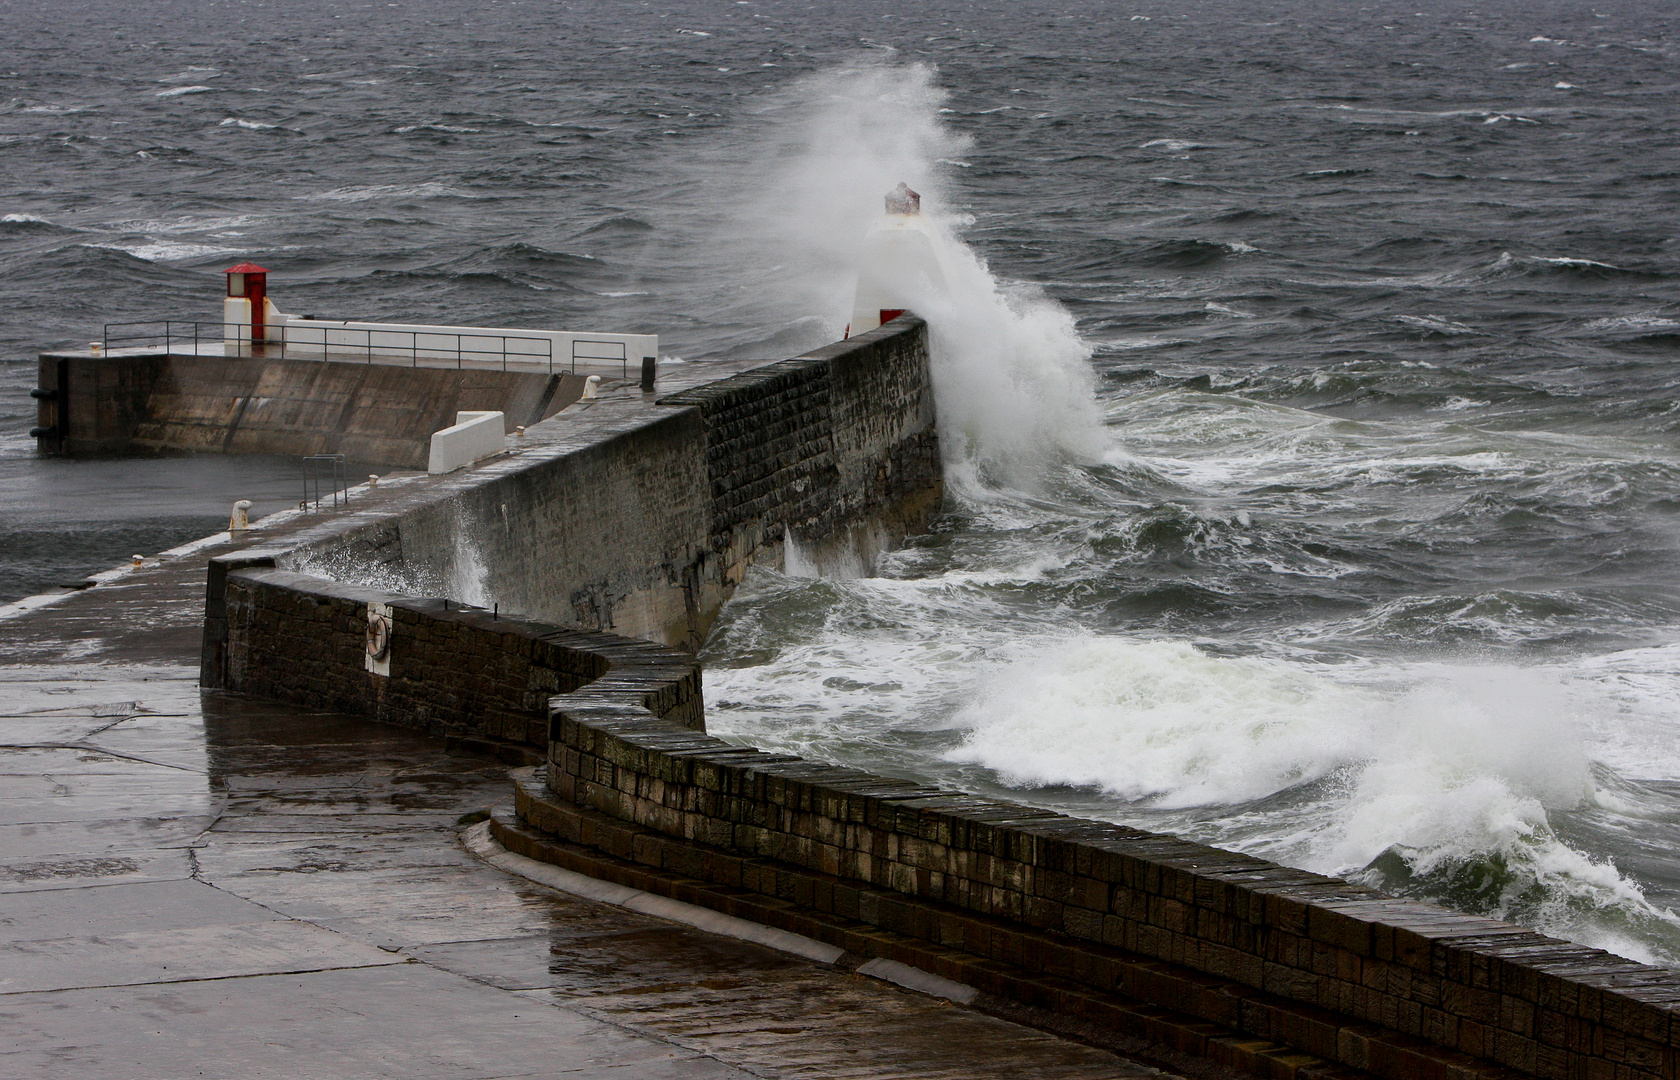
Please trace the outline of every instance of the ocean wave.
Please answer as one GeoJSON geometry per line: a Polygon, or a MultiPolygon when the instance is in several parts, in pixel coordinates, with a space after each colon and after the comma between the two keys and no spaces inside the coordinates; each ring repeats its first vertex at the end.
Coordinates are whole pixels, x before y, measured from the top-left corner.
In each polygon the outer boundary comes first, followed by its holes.
{"type": "Polygon", "coordinates": [[[1434,316],[1418,316],[1403,314],[1394,317],[1395,321],[1431,333],[1449,336],[1457,336],[1477,334],[1481,331],[1447,319],[1434,316]]]}
{"type": "Polygon", "coordinates": [[[1157,827],[1168,821],[1197,838],[1492,916],[1520,920],[1554,934],[1660,963],[1680,961],[1680,919],[1647,901],[1640,886],[1611,862],[1561,838],[1553,817],[1599,805],[1605,771],[1592,763],[1578,710],[1604,707],[1600,691],[1544,669],[1430,665],[1379,673],[1367,667],[1340,673],[1272,660],[1212,655],[1186,642],[1074,635],[1038,642],[991,666],[972,701],[954,718],[964,740],[944,757],[994,770],[1002,782],[1023,789],[1096,788],[1134,808],[1110,813],[1115,820],[1157,827]]]}
{"type": "Polygon", "coordinates": [[[1492,263],[1468,272],[1468,276],[1478,280],[1495,280],[1523,276],[1554,276],[1581,279],[1605,279],[1623,277],[1662,277],[1667,275],[1644,269],[1623,267],[1588,258],[1561,256],[1518,256],[1505,251],[1492,263]]]}
{"type": "Polygon", "coordinates": [[[190,85],[155,91],[152,96],[163,98],[197,94],[213,91],[213,87],[202,85],[190,85]]]}
{"type": "Polygon", "coordinates": [[[61,225],[44,218],[24,213],[8,213],[0,217],[0,235],[47,234],[65,234],[79,231],[70,227],[61,225]]]}
{"type": "Polygon", "coordinates": [[[1581,326],[1583,333],[1613,337],[1663,335],[1680,332],[1680,321],[1648,312],[1595,318],[1581,326]]]}
{"type": "Polygon", "coordinates": [[[577,235],[583,237],[639,236],[655,231],[655,226],[640,217],[628,214],[618,214],[599,221],[580,231],[577,235]]]}
{"type": "Polygon", "coordinates": [[[416,184],[389,184],[343,187],[292,197],[297,200],[349,203],[377,201],[388,202],[435,198],[477,199],[482,197],[437,181],[429,181],[416,184]]]}
{"type": "Polygon", "coordinates": [[[438,123],[423,123],[400,126],[392,129],[395,133],[404,134],[420,131],[431,131],[448,134],[460,134],[481,133],[483,129],[463,126],[438,123]]]}
{"type": "Polygon", "coordinates": [[[1249,254],[1257,250],[1244,242],[1227,242],[1189,239],[1156,242],[1145,248],[1135,256],[1137,260],[1151,265],[1183,269],[1190,269],[1210,265],[1233,255],[1249,254]]]}
{"type": "Polygon", "coordinates": [[[241,254],[246,249],[225,247],[178,241],[149,240],[143,242],[88,245],[120,251],[149,262],[187,262],[218,256],[227,256],[241,254]]]}

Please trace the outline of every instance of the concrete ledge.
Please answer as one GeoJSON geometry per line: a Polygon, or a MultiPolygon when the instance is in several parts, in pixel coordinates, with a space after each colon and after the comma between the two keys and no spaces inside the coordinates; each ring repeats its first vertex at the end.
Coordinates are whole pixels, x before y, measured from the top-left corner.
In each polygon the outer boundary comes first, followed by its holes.
{"type": "Polygon", "coordinates": [[[463,836],[463,844],[472,855],[504,871],[577,896],[647,914],[739,940],[748,941],[824,964],[833,964],[845,954],[843,950],[803,936],[723,914],[709,908],[684,903],[662,895],[620,885],[508,851],[493,834],[490,822],[483,822],[470,828],[463,836]]]}
{"type": "Polygon", "coordinates": [[[465,411],[456,413],[456,424],[431,434],[427,473],[434,475],[451,472],[491,455],[503,452],[506,448],[505,416],[502,412],[478,411],[465,411]]]}

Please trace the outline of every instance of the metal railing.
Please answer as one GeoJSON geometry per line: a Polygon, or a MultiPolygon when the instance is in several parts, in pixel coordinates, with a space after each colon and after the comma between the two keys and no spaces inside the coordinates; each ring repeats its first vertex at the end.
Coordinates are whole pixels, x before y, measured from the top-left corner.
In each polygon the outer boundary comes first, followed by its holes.
{"type": "Polygon", "coordinates": [[[299,508],[306,511],[310,509],[320,510],[325,500],[330,498],[330,505],[335,510],[339,509],[341,500],[346,508],[349,502],[349,487],[346,458],[344,454],[315,454],[302,457],[304,496],[299,508]]]}
{"type": "Polygon", "coordinates": [[[154,345],[161,341],[166,352],[171,350],[175,344],[184,345],[190,341],[195,352],[199,349],[201,339],[200,328],[214,326],[214,336],[204,335],[201,340],[206,344],[222,340],[222,324],[196,321],[176,320],[148,321],[111,323],[105,324],[102,336],[102,349],[108,353],[114,345],[120,348],[138,348],[154,345]],[[138,327],[162,327],[161,334],[156,330],[136,331],[138,327]]]}
{"type": "Polygon", "coordinates": [[[277,358],[355,360],[371,364],[396,364],[406,359],[410,367],[448,367],[498,367],[502,370],[576,371],[579,365],[620,364],[622,378],[628,378],[628,350],[625,341],[573,338],[569,357],[555,357],[555,338],[547,335],[475,331],[415,330],[377,326],[351,326],[323,319],[317,327],[306,319],[267,326],[265,338],[255,340],[248,325],[206,321],[162,320],[110,323],[103,326],[102,349],[161,347],[166,352],[190,347],[195,356],[209,349],[234,347],[231,355],[277,358]]]}

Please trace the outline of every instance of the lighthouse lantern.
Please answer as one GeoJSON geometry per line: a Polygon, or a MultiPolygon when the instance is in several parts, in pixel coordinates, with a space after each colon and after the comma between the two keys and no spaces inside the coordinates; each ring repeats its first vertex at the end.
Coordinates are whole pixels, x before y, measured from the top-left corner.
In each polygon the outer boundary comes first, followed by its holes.
{"type": "Polygon", "coordinates": [[[266,269],[253,263],[242,263],[223,271],[227,276],[227,297],[224,303],[224,337],[231,336],[240,343],[265,341],[269,306],[266,301],[266,269]]]}

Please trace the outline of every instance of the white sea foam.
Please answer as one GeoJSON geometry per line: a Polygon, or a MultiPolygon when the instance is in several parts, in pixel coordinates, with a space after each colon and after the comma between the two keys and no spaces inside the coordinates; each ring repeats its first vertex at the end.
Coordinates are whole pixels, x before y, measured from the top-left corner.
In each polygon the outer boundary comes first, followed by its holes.
{"type": "Polygon", "coordinates": [[[1402,314],[1395,317],[1396,321],[1425,330],[1452,335],[1477,334],[1475,329],[1445,318],[1434,316],[1417,316],[1402,314]]]}
{"type": "Polygon", "coordinates": [[[1285,666],[1254,660],[1215,659],[1184,642],[1092,638],[1053,642],[987,674],[978,697],[960,718],[971,733],[952,759],[989,765],[1015,786],[1066,784],[1095,787],[1128,799],[1148,798],[1160,805],[1179,806],[1247,801],[1323,775],[1347,761],[1361,741],[1356,717],[1369,712],[1368,702],[1326,680],[1315,680],[1285,666]]]}
{"type": "Polygon", "coordinates": [[[153,262],[189,261],[213,256],[237,254],[241,249],[174,241],[153,240],[139,243],[90,245],[124,252],[138,258],[153,262]]]}
{"type": "Polygon", "coordinates": [[[483,129],[462,126],[432,123],[400,126],[393,130],[397,133],[409,133],[420,130],[436,131],[446,133],[479,133],[483,129]]]}
{"type": "Polygon", "coordinates": [[[171,97],[209,92],[215,88],[203,85],[189,85],[156,91],[153,96],[160,97],[171,97]]]}
{"type": "Polygon", "coordinates": [[[1621,334],[1630,333],[1647,333],[1680,330],[1680,321],[1662,316],[1655,313],[1648,312],[1598,318],[1591,320],[1582,326],[1582,330],[1591,333],[1621,334]]]}
{"type": "Polygon", "coordinates": [[[1209,656],[1188,643],[1085,636],[1043,642],[991,667],[957,720],[969,732],[950,760],[985,765],[1015,786],[1085,785],[1158,811],[1211,806],[1248,807],[1211,839],[1324,873],[1362,875],[1386,858],[1397,859],[1410,877],[1475,888],[1480,907],[1641,959],[1657,959],[1648,946],[1617,930],[1621,924],[1650,924],[1672,938],[1680,919],[1647,903],[1638,887],[1608,861],[1592,859],[1558,837],[1548,815],[1595,805],[1598,797],[1589,755],[1587,715],[1621,712],[1604,688],[1549,669],[1434,665],[1321,672],[1283,661],[1209,656]]]}
{"type": "Polygon", "coordinates": [[[371,201],[445,197],[462,198],[477,197],[437,181],[430,181],[408,185],[378,185],[345,187],[293,197],[300,200],[354,203],[371,201]]]}
{"type": "Polygon", "coordinates": [[[265,130],[276,129],[278,125],[232,117],[227,117],[220,121],[218,126],[236,126],[240,128],[254,130],[265,130]]]}
{"type": "Polygon", "coordinates": [[[1164,138],[1147,141],[1139,147],[1143,149],[1158,148],[1170,152],[1180,152],[1203,147],[1201,144],[1187,140],[1164,138]]]}

